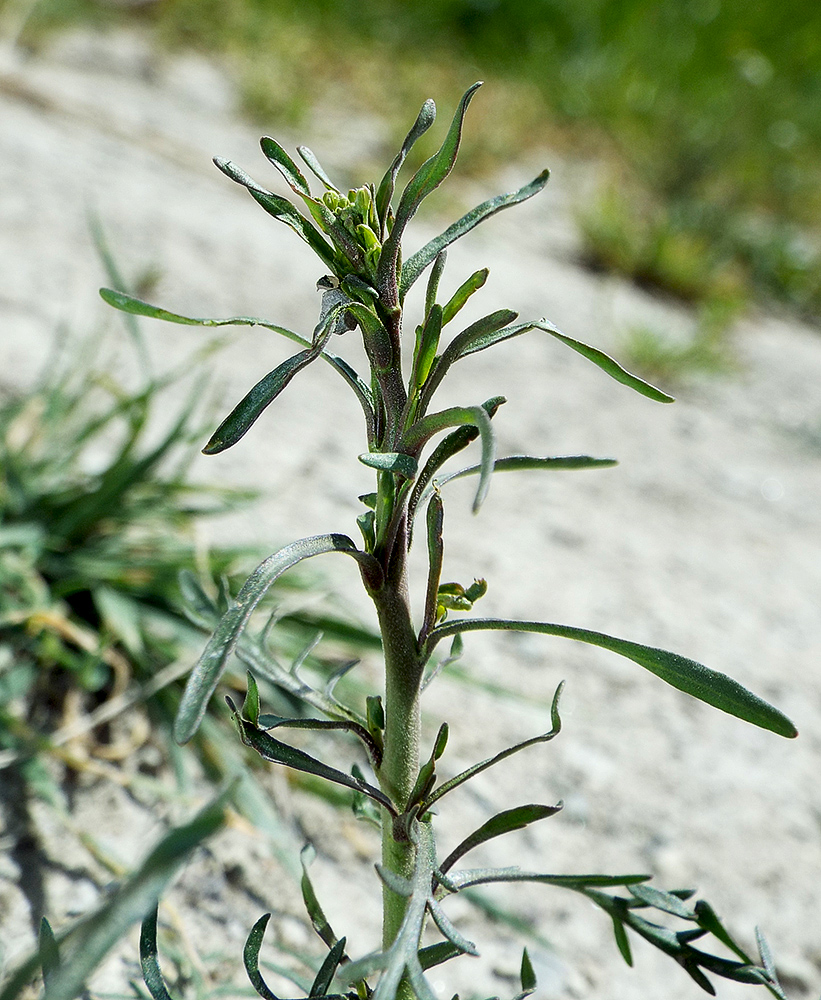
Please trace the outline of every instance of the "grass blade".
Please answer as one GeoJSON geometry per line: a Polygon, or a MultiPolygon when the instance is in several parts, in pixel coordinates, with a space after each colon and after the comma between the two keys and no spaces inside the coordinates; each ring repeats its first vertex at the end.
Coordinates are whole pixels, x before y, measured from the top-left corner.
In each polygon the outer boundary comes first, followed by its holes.
{"type": "MultiPolygon", "coordinates": [[[[173,830],[158,843],[136,872],[127,879],[104,905],[60,937],[61,950],[70,945],[71,952],[52,973],[43,1000],[73,1000],[82,991],[85,981],[109,951],[134,924],[142,920],[150,911],[180,865],[200,843],[219,829],[224,823],[225,793],[202,810],[190,823],[173,830]]],[[[41,963],[39,946],[34,954],[16,970],[0,994],[0,1000],[13,1000],[36,973],[41,963]]]]}

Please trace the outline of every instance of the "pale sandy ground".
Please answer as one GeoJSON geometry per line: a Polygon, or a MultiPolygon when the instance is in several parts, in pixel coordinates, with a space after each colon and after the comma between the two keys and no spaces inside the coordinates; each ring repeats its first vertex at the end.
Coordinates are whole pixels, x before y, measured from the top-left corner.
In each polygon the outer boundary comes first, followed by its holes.
{"type": "MultiPolygon", "coordinates": [[[[729,673],[779,705],[799,725],[800,740],[787,742],[695,703],[623,659],[589,648],[540,637],[471,637],[465,662],[476,676],[523,693],[502,701],[447,680],[429,690],[430,734],[445,716],[452,724],[447,774],[547,726],[549,697],[560,679],[568,679],[562,737],[480,777],[442,817],[440,845],[452,844],[493,811],[521,802],[565,800],[566,810],[540,828],[494,844],[484,859],[552,871],[652,871],[663,886],[696,886],[751,946],[754,924],[764,927],[794,997],[818,996],[821,986],[821,610],[821,340],[816,329],[758,312],[736,328],[739,374],[684,387],[675,406],[664,407],[635,395],[553,341],[535,334],[461,363],[442,399],[474,403],[501,392],[511,400],[495,420],[503,453],[614,455],[622,462],[615,470],[498,478],[478,519],[469,516],[470,488],[449,488],[446,578],[490,580],[482,613],[573,623],[676,650],[729,673]]],[[[306,248],[211,166],[211,154],[225,155],[273,183],[252,129],[236,118],[230,89],[217,71],[196,59],[160,63],[131,38],[64,40],[50,56],[25,63],[6,52],[0,82],[0,364],[3,382],[24,386],[36,371],[58,322],[80,331],[101,323],[105,311],[95,294],[103,279],[86,230],[86,208],[97,207],[127,272],[155,263],[163,275],[154,301],[193,315],[253,314],[309,331],[319,308],[314,284],[321,272],[306,248]]],[[[626,324],[645,321],[682,336],[689,316],[615,279],[592,275],[574,264],[570,166],[547,152],[459,194],[459,208],[525,182],[546,162],[556,169],[545,194],[489,223],[452,252],[444,284],[451,289],[480,265],[492,268],[481,309],[515,306],[524,316],[547,315],[571,335],[613,349],[626,324]]],[[[304,372],[241,446],[196,465],[198,477],[261,485],[267,493],[255,512],[231,522],[231,537],[278,543],[334,529],[356,536],[357,494],[370,489],[370,474],[354,458],[362,448],[358,406],[329,368],[316,366],[304,372]]],[[[664,957],[636,942],[633,971],[618,957],[607,918],[570,894],[531,888],[492,896],[532,916],[554,949],[531,945],[543,998],[576,997],[604,1000],[696,997],[700,990],[664,957]]],[[[216,975],[233,975],[244,934],[264,906],[278,910],[283,937],[297,948],[314,944],[300,923],[297,883],[271,860],[260,837],[233,829],[186,869],[170,897],[191,926],[191,943],[216,975]]],[[[317,801],[295,801],[280,775],[271,784],[282,814],[317,845],[316,879],[329,913],[359,955],[374,944],[376,879],[369,867],[377,846],[367,829],[331,814],[317,801]]],[[[162,830],[168,807],[149,811],[108,782],[82,784],[75,817],[130,866],[162,830]]],[[[458,898],[450,910],[484,955],[433,977],[442,994],[513,994],[519,952],[504,929],[486,925],[458,898]]],[[[47,851],[65,864],[48,875],[49,904],[56,923],[91,907],[108,876],[42,809],[39,834],[47,851]]],[[[224,408],[287,354],[288,347],[265,332],[245,331],[216,363],[224,408]]],[[[358,142],[387,160],[378,123],[334,120],[325,110],[296,137],[277,132],[289,147],[306,140],[333,169],[358,142]]],[[[28,915],[9,856],[0,859],[0,933],[6,962],[32,942],[28,915]]],[[[146,323],[153,352],[161,365],[184,357],[203,337],[197,330],[146,323]]],[[[135,970],[136,933],[104,966],[93,986],[122,992],[135,970]]],[[[352,567],[328,559],[321,568],[364,616],[352,567]]],[[[443,224],[428,215],[411,237],[420,244],[443,224]]],[[[747,996],[751,988],[718,981],[719,997],[747,996]]],[[[178,820],[191,813],[193,799],[172,812],[178,820]]]]}

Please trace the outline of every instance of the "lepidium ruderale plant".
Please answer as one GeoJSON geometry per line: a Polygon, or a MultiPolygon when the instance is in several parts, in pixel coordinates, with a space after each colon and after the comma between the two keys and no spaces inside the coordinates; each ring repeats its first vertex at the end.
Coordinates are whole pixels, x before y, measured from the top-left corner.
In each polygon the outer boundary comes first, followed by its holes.
{"type": "MultiPolygon", "coordinates": [[[[485,592],[484,580],[467,587],[442,582],[444,494],[449,481],[472,475],[478,482],[472,509],[477,513],[496,473],[608,466],[613,461],[588,457],[497,456],[492,427],[504,397],[436,409],[436,393],[452,367],[471,355],[531,331],[540,331],[584,357],[616,381],[658,403],[672,398],[627,371],[607,355],[568,336],[544,319],[518,321],[516,312],[503,308],[462,327],[459,311],[487,280],[487,269],[476,270],[442,303],[438,293],[448,246],[488,218],[539,193],[547,183],[547,170],[517,191],[485,201],[405,260],[402,255],[402,236],[421,203],[451,174],[467,109],[480,84],[464,93],[440,149],[417,169],[396,200],[394,185],[412,145],[434,124],[435,104],[427,101],[381,181],[344,192],[337,188],[309,149],[298,147],[299,157],[320,185],[313,194],[305,174],[277,141],[263,137],[262,150],[307,211],[263,187],[231,162],[217,159],[215,165],[310,246],[323,265],[321,317],[309,338],[258,318],[196,319],[172,313],[110,290],[101,291],[105,301],[125,311],[178,323],[206,326],[261,325],[297,343],[301,349],[261,379],[218,427],[203,451],[216,455],[238,442],[302,368],[321,358],[346,382],[362,407],[366,446],[357,459],[375,471],[374,492],[362,496],[361,543],[338,533],[303,538],[272,554],[253,572],[221,621],[189,679],[176,721],[175,738],[183,744],[193,736],[233,652],[252,668],[242,709],[229,702],[241,741],[270,762],[310,773],[353,790],[356,811],[381,825],[382,941],[369,955],[353,957],[325,920],[306,873],[302,886],[312,923],[330,950],[308,995],[435,1000],[425,970],[477,949],[447,917],[447,897],[477,884],[525,881],[583,894],[612,921],[617,946],[629,964],[631,931],[674,958],[706,992],[713,992],[708,973],[766,987],[776,997],[784,997],[762,937],[755,960],[729,934],[709,904],[687,891],[664,892],[648,885],[649,875],[550,874],[517,869],[465,869],[460,862],[475,846],[555,814],[562,805],[520,804],[496,814],[461,843],[440,852],[435,839],[435,816],[451,791],[504,759],[560,734],[559,687],[553,700],[551,731],[530,737],[442,782],[436,769],[447,748],[448,726],[443,723],[431,748],[420,746],[420,694],[444,663],[461,654],[463,633],[486,630],[526,631],[587,642],[628,658],[675,687],[723,711],[787,738],[797,735],[789,718],[730,678],[679,655],[582,628],[537,621],[472,617],[473,605],[485,592]],[[333,683],[318,689],[266,659],[264,629],[257,643],[237,644],[267,590],[281,574],[305,559],[335,551],[352,559],[376,611],[384,657],[384,689],[356,707],[336,699],[333,683]],[[277,738],[293,727],[345,731],[360,742],[372,773],[339,770],[277,738]],[[262,713],[256,676],[295,694],[317,718],[283,718],[262,713]],[[404,304],[408,291],[429,268],[423,314],[412,320],[413,354],[409,373],[403,370],[404,304]],[[426,587],[412,607],[406,578],[411,537],[427,547],[429,569],[426,587]],[[362,339],[370,370],[363,377],[335,351],[353,337],[362,339]],[[479,462],[453,470],[451,460],[477,441],[479,462]],[[703,946],[710,934],[736,957],[719,957],[703,946]],[[421,935],[430,917],[442,940],[423,946],[421,935]]],[[[143,960],[147,983],[157,1000],[168,1000],[156,958],[156,912],[143,927],[143,960]]],[[[258,969],[267,915],[252,929],[243,955],[251,981],[262,997],[273,998],[258,969]]],[[[526,950],[521,957],[521,998],[536,988],[526,950]]]]}

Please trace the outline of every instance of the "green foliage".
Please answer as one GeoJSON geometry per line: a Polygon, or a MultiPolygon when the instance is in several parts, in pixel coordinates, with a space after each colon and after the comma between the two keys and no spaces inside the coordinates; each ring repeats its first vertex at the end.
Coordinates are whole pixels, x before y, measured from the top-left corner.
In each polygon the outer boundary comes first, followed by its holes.
{"type": "MultiPolygon", "coordinates": [[[[544,622],[469,617],[488,585],[481,579],[468,586],[441,581],[444,545],[444,485],[459,476],[478,475],[479,485],[473,507],[477,511],[497,471],[543,471],[608,467],[611,458],[507,456],[497,459],[493,420],[503,398],[432,411],[433,397],[455,362],[531,330],[543,331],[621,385],[654,402],[672,403],[672,397],[632,374],[600,350],[567,336],[545,319],[516,323],[517,313],[499,309],[451,335],[446,325],[456,320],[462,303],[485,283],[487,271],[474,272],[444,306],[436,301],[447,245],[493,212],[478,208],[403,265],[400,236],[421,203],[452,171],[474,85],[463,95],[440,148],[414,172],[392,208],[395,184],[407,150],[433,122],[434,105],[428,100],[379,186],[365,185],[340,194],[311,155],[302,157],[327,190],[318,198],[291,157],[273,139],[263,139],[263,151],[307,209],[308,216],[222,160],[216,164],[276,218],[309,242],[330,274],[319,280],[330,295],[311,340],[266,323],[272,330],[308,346],[249,393],[249,409],[230,415],[217,431],[221,447],[205,446],[209,454],[235,444],[295,373],[325,353],[330,331],[361,337],[370,371],[364,379],[338,358],[331,362],[356,394],[363,407],[368,450],[359,459],[375,470],[375,491],[360,498],[368,509],[360,519],[364,549],[340,533],[297,540],[262,561],[229,605],[186,685],[174,731],[181,743],[194,737],[234,653],[252,670],[242,711],[228,700],[241,741],[266,760],[353,791],[355,812],[381,825],[383,852],[377,871],[383,887],[382,947],[353,960],[328,922],[308,876],[309,857],[303,852],[303,897],[314,928],[329,950],[309,991],[309,996],[434,1000],[425,972],[432,966],[478,950],[453,924],[443,904],[449,896],[485,883],[530,882],[580,893],[612,919],[619,951],[631,962],[629,930],[677,961],[704,990],[714,992],[706,973],[766,987],[773,996],[784,998],[766,945],[761,942],[759,965],[736,943],[704,900],[688,907],[689,892],[665,892],[647,885],[650,876],[529,872],[515,867],[452,870],[457,861],[479,845],[555,815],[562,806],[530,803],[496,813],[440,860],[434,834],[435,814],[447,794],[511,756],[552,741],[561,733],[560,684],[552,702],[550,732],[523,739],[441,783],[436,769],[447,748],[449,729],[444,722],[426,759],[421,751],[420,694],[444,664],[460,655],[463,634],[479,630],[527,631],[594,645],[631,660],[672,686],[731,715],[790,739],[798,733],[782,712],[725,675],[679,655],[587,629],[544,622]],[[259,657],[252,621],[259,602],[284,573],[310,558],[339,551],[353,560],[380,622],[386,688],[367,697],[365,714],[335,697],[332,684],[321,691],[259,657]],[[334,729],[356,736],[367,752],[374,779],[366,778],[356,765],[348,773],[270,735],[271,729],[334,729]],[[413,517],[425,502],[428,573],[421,624],[414,623],[407,589],[407,562],[413,517]],[[432,267],[410,375],[403,373],[403,296],[428,265],[432,267]],[[326,719],[291,718],[262,712],[257,674],[324,714],[326,719]],[[478,439],[480,464],[446,471],[449,461],[478,439]],[[692,945],[707,934],[736,954],[737,962],[692,945]],[[442,937],[438,943],[423,948],[422,934],[430,918],[442,937]],[[436,660],[438,643],[452,637],[450,656],[436,660]],[[666,925],[670,917],[695,925],[677,932],[666,925]]],[[[129,313],[200,325],[222,325],[230,320],[190,320],[109,290],[103,298],[129,313]]],[[[142,937],[146,982],[156,1000],[169,1000],[157,964],[153,917],[149,917],[142,937]]],[[[259,953],[268,917],[264,916],[251,931],[244,954],[251,983],[265,1000],[274,997],[259,973],[259,953]]],[[[538,192],[543,182],[487,203],[496,212],[538,192]]],[[[521,999],[537,987],[527,952],[521,960],[521,999]]]]}

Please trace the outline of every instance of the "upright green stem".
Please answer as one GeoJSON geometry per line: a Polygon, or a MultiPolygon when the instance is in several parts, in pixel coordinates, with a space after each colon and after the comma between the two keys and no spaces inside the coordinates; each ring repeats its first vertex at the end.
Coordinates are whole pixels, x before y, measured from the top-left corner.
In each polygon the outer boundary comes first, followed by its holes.
{"type": "MultiPolygon", "coordinates": [[[[406,535],[402,530],[394,548],[395,556],[380,590],[371,594],[376,607],[382,636],[386,675],[384,753],[378,777],[382,788],[401,810],[407,802],[417,778],[419,765],[420,719],[419,695],[422,666],[408,603],[406,573],[406,535]]],[[[410,878],[413,872],[414,848],[410,842],[397,836],[390,817],[386,812],[383,817],[382,863],[389,870],[405,878],[410,878]]],[[[383,946],[387,948],[392,944],[404,916],[406,900],[384,886],[383,891],[383,946]]]]}

